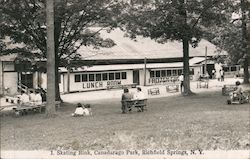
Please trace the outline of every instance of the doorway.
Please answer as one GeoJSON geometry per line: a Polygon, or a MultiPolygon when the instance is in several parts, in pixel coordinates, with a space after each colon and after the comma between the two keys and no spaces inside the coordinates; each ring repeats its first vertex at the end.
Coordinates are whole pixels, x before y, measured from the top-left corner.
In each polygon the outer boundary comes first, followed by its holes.
{"type": "Polygon", "coordinates": [[[21,83],[29,88],[33,88],[33,74],[29,74],[25,73],[24,75],[22,72],[21,77],[21,83]]]}
{"type": "Polygon", "coordinates": [[[139,77],[139,70],[133,70],[133,83],[137,83],[135,84],[139,85],[140,78],[139,77]]]}

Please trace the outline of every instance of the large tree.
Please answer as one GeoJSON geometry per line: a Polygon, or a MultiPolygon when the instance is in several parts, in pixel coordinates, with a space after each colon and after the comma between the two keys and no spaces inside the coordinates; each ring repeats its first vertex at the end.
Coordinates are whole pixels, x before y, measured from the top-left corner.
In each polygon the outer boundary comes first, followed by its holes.
{"type": "Polygon", "coordinates": [[[249,40],[249,35],[247,32],[247,23],[250,23],[250,15],[249,17],[250,12],[246,9],[250,7],[250,2],[245,0],[241,0],[239,1],[233,1],[229,7],[225,10],[223,14],[227,15],[227,17],[224,22],[219,25],[214,26],[206,29],[207,34],[206,36],[209,40],[220,48],[228,52],[229,57],[228,55],[227,63],[232,64],[240,64],[243,66],[244,70],[244,83],[249,83],[249,72],[248,70],[250,57],[249,52],[250,45],[249,40]]]}
{"type": "MultiPolygon", "coordinates": [[[[73,61],[81,59],[81,55],[77,52],[80,47],[85,46],[92,46],[96,48],[105,47],[112,47],[114,44],[111,39],[105,39],[101,38],[99,32],[105,29],[115,27],[118,15],[120,10],[119,3],[113,0],[55,0],[54,24],[55,54],[55,78],[57,84],[56,87],[56,96],[58,101],[60,98],[58,80],[58,66],[67,66],[69,61],[73,61]],[[92,30],[89,28],[98,27],[98,29],[92,30]]],[[[19,45],[15,48],[11,48],[1,47],[1,55],[13,53],[17,53],[30,59],[46,58],[46,26],[45,9],[46,7],[45,0],[9,0],[5,1],[1,0],[0,5],[0,11],[1,15],[0,28],[1,46],[5,46],[5,42],[3,39],[6,37],[10,37],[12,43],[23,43],[22,47],[18,47],[19,45]]]]}
{"type": "Polygon", "coordinates": [[[224,0],[201,0],[197,1],[191,0],[153,0],[150,2],[142,5],[141,6],[139,2],[137,5],[128,5],[126,13],[124,12],[126,18],[125,19],[124,24],[126,29],[132,38],[134,38],[138,35],[142,35],[156,40],[157,42],[164,43],[168,42],[168,40],[176,40],[182,42],[183,48],[183,62],[184,84],[184,95],[192,94],[192,91],[190,89],[189,66],[189,45],[196,47],[203,36],[203,28],[209,27],[211,25],[217,24],[224,19],[224,14],[221,12],[228,6],[224,0]]]}

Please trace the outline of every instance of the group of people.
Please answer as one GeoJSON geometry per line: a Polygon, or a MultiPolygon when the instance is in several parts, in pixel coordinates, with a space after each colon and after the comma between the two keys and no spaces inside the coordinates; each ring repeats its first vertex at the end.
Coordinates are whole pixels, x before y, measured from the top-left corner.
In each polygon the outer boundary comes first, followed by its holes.
{"type": "MultiPolygon", "coordinates": [[[[126,106],[126,101],[135,100],[141,100],[146,99],[146,98],[140,87],[137,87],[137,92],[133,94],[129,92],[129,89],[127,88],[124,89],[124,93],[122,95],[122,100],[121,98],[122,104],[122,106],[121,110],[122,108],[122,113],[126,113],[127,105],[126,106]]],[[[131,108],[129,108],[129,111],[131,111],[131,108]]]]}
{"type": "Polygon", "coordinates": [[[25,91],[21,91],[21,95],[19,99],[20,101],[20,105],[41,105],[43,101],[42,102],[42,97],[38,89],[37,91],[36,89],[35,93],[32,89],[29,94],[29,96],[25,91]]]}
{"type": "Polygon", "coordinates": [[[75,112],[73,113],[72,114],[73,117],[82,116],[91,116],[92,115],[92,111],[90,107],[90,104],[86,104],[84,105],[80,103],[77,103],[77,106],[75,112]]]}
{"type": "Polygon", "coordinates": [[[212,70],[212,77],[213,79],[217,78],[218,81],[224,81],[224,74],[225,74],[223,69],[221,69],[218,71],[212,70]]]}

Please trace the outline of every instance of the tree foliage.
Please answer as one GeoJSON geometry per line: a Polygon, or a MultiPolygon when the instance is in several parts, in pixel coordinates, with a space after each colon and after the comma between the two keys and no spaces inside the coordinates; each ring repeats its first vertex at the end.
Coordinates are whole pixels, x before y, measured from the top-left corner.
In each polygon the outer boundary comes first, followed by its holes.
{"type": "Polygon", "coordinates": [[[204,28],[219,24],[227,18],[223,11],[231,4],[227,1],[221,0],[196,0],[198,1],[190,0],[156,0],[142,5],[128,5],[127,9],[128,10],[124,11],[125,16],[124,25],[131,38],[136,38],[137,35],[141,35],[146,37],[150,37],[160,43],[165,43],[169,40],[175,40],[179,41],[183,43],[183,53],[184,69],[183,67],[184,75],[184,86],[185,94],[190,94],[189,69],[189,43],[192,47],[196,47],[203,36],[204,38],[204,28]]]}
{"type": "MultiPolygon", "coordinates": [[[[111,29],[116,26],[116,24],[119,18],[120,4],[114,0],[55,0],[55,11],[54,15],[55,19],[54,25],[55,31],[54,33],[55,41],[56,80],[57,84],[56,90],[57,94],[57,100],[59,97],[58,72],[58,66],[68,66],[68,61],[73,61],[81,59],[81,55],[77,52],[80,47],[85,46],[92,46],[97,49],[101,47],[111,47],[116,44],[110,39],[103,39],[100,35],[100,31],[107,29],[111,29]],[[93,27],[99,27],[96,29],[92,30],[93,27]]],[[[46,58],[46,38],[45,0],[1,0],[0,5],[0,11],[1,15],[0,28],[1,55],[13,53],[17,53],[23,57],[27,57],[32,60],[42,58],[46,58]],[[10,43],[17,44],[24,44],[22,45],[14,45],[17,47],[11,48],[7,47],[10,43]],[[5,38],[10,37],[11,42],[6,43],[5,38]]]]}
{"type": "MultiPolygon", "coordinates": [[[[115,17],[119,11],[117,3],[111,0],[88,0],[84,1],[76,0],[57,0],[55,3],[55,40],[56,46],[55,51],[58,55],[60,61],[78,58],[81,56],[77,51],[81,46],[88,46],[92,45],[96,48],[103,47],[110,47],[114,45],[111,39],[102,39],[99,35],[100,31],[109,27],[114,27],[116,24],[115,17]],[[100,26],[99,30],[92,31],[88,28],[100,26]]],[[[23,43],[26,45],[22,48],[8,49],[2,50],[2,53],[6,54],[16,52],[21,53],[31,53],[33,56],[46,58],[46,32],[45,9],[45,4],[44,0],[8,0],[6,1],[1,1],[0,9],[1,15],[5,18],[1,18],[1,23],[0,27],[1,37],[9,36],[13,43],[23,43]]],[[[2,40],[1,43],[5,43],[2,40]]]]}

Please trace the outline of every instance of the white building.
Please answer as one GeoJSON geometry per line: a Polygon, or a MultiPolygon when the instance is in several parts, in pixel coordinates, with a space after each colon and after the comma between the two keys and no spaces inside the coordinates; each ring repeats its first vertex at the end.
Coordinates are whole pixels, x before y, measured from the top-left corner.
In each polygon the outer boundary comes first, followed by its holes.
{"type": "MultiPolygon", "coordinates": [[[[182,72],[183,63],[182,62],[182,43],[175,41],[171,41],[164,44],[160,44],[148,38],[138,37],[136,41],[125,37],[123,32],[117,29],[110,33],[102,32],[101,36],[105,38],[111,38],[117,44],[111,48],[103,48],[96,50],[89,47],[83,47],[79,49],[79,52],[82,56],[82,60],[88,62],[90,61],[95,63],[90,67],[85,66],[69,71],[63,67],[59,67],[60,77],[60,83],[59,85],[61,93],[69,92],[97,90],[118,85],[129,85],[133,84],[142,85],[146,85],[167,84],[165,83],[176,81],[182,72]]],[[[46,89],[46,74],[45,61],[40,61],[40,63],[37,67],[37,69],[33,69],[31,64],[19,64],[15,60],[17,55],[12,55],[8,56],[1,56],[0,63],[0,88],[1,94],[6,93],[14,94],[21,87],[37,88],[41,87],[46,89]]],[[[197,48],[190,47],[190,74],[191,79],[195,80],[199,74],[204,74],[205,49],[207,46],[207,59],[209,59],[217,54],[215,46],[207,41],[201,40],[197,48]]],[[[214,70],[214,62],[210,60],[207,64],[207,69],[210,74],[213,68],[214,70]]]]}

